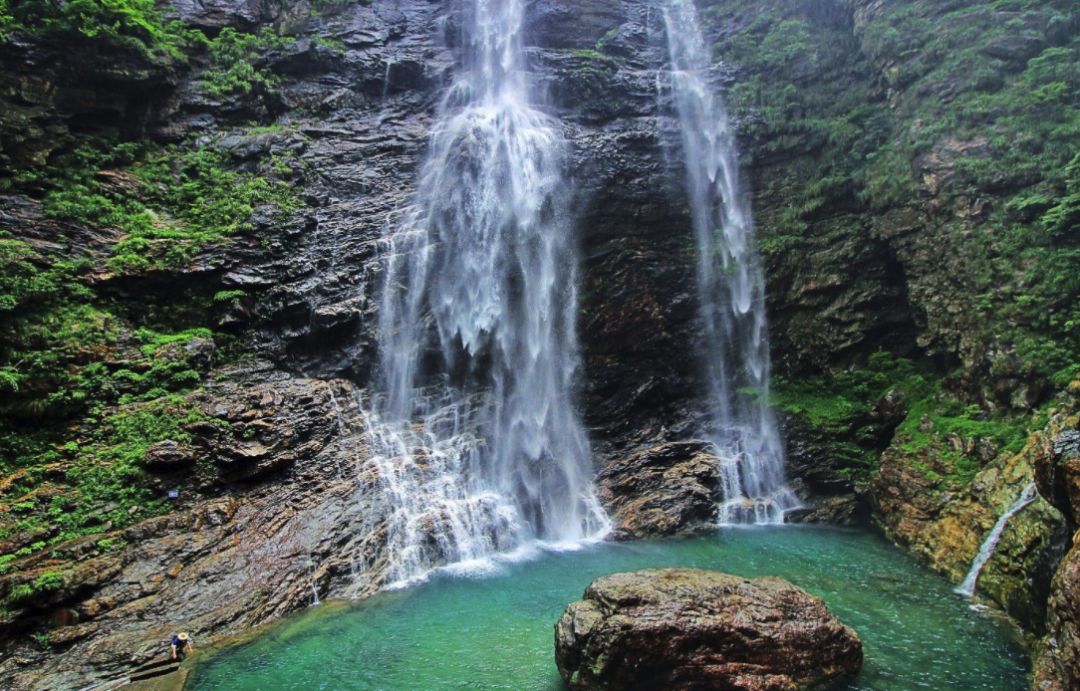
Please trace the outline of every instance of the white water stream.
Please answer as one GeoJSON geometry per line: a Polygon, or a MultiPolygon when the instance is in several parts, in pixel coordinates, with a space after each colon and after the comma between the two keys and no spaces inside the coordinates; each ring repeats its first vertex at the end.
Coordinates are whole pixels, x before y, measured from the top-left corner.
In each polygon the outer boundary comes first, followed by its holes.
{"type": "Polygon", "coordinates": [[[679,119],[689,204],[698,251],[697,274],[698,297],[704,333],[703,355],[710,416],[709,437],[721,462],[723,496],[719,516],[721,524],[782,523],[786,512],[800,504],[785,482],[783,448],[774,418],[768,406],[769,364],[763,276],[754,244],[750,208],[739,189],[736,145],[724,106],[707,79],[711,61],[693,0],[665,0],[663,11],[671,70],[671,93],[679,119]]]}
{"type": "Polygon", "coordinates": [[[979,576],[984,566],[994,553],[1009,520],[1021,510],[1036,500],[1039,496],[1035,482],[1030,482],[1023,490],[1020,495],[1005,511],[998,519],[988,535],[984,540],[963,582],[954,591],[967,598],[973,597],[979,576]]]}
{"type": "Polygon", "coordinates": [[[440,105],[412,205],[389,230],[385,242],[386,271],[380,315],[380,379],[382,391],[373,401],[366,425],[373,455],[367,467],[390,500],[386,537],[390,582],[408,582],[439,565],[480,562],[538,541],[567,545],[604,535],[610,525],[593,492],[589,444],[574,405],[574,377],[579,365],[576,331],[578,263],[565,185],[565,146],[558,123],[533,107],[521,40],[524,0],[474,0],[466,28],[465,62],[440,105]]]}

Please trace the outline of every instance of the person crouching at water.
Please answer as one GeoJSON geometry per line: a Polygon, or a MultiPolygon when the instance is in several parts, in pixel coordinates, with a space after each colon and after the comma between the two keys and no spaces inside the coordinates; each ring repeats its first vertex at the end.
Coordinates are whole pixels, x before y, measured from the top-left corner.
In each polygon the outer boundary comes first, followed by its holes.
{"type": "Polygon", "coordinates": [[[173,660],[181,660],[194,651],[193,641],[187,633],[180,633],[173,636],[171,642],[171,656],[173,660]]]}

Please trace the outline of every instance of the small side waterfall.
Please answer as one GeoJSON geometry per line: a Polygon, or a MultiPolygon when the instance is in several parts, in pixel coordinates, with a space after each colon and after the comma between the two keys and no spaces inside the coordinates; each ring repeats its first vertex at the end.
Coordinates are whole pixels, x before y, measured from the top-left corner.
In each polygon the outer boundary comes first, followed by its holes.
{"type": "Polygon", "coordinates": [[[722,463],[723,502],[720,508],[720,523],[782,523],[786,512],[800,504],[785,482],[783,448],[772,412],[768,406],[769,362],[763,276],[754,244],[750,210],[739,189],[735,139],[724,108],[707,79],[711,61],[693,0],[665,0],[663,11],[671,70],[671,91],[680,124],[690,210],[698,249],[697,280],[703,335],[704,372],[710,409],[709,436],[722,463]]]}
{"type": "Polygon", "coordinates": [[[367,422],[373,457],[368,467],[391,500],[386,539],[390,581],[408,581],[439,565],[475,561],[527,545],[534,540],[566,544],[605,534],[609,523],[593,492],[589,444],[573,403],[574,379],[579,363],[576,331],[577,259],[564,180],[565,146],[558,123],[532,106],[521,41],[524,0],[474,0],[465,35],[465,63],[442,101],[412,205],[389,229],[385,242],[386,269],[380,317],[380,385],[367,422]]]}
{"type": "Polygon", "coordinates": [[[954,591],[967,598],[973,597],[979,576],[984,566],[994,553],[1009,520],[1020,511],[1038,498],[1038,490],[1033,480],[1023,490],[1020,495],[1006,510],[999,518],[983,542],[963,582],[954,591]]]}

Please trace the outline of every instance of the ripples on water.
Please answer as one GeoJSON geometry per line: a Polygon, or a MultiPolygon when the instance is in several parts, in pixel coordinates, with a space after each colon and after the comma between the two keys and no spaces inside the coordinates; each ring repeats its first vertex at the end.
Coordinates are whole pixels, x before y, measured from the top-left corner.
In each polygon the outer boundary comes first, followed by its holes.
{"type": "Polygon", "coordinates": [[[682,566],[714,569],[749,577],[761,575],[780,575],[823,598],[835,613],[863,637],[866,661],[859,678],[839,689],[910,690],[1026,689],[1027,659],[1008,624],[995,614],[971,610],[944,579],[922,568],[876,536],[863,532],[813,527],[726,529],[719,533],[685,540],[600,545],[575,551],[533,553],[530,561],[485,563],[482,576],[436,574],[430,581],[411,589],[385,593],[341,611],[315,608],[241,647],[210,655],[197,671],[193,685],[197,690],[386,689],[562,689],[553,656],[553,626],[567,604],[579,598],[587,584],[600,575],[649,567],[682,566]]]}

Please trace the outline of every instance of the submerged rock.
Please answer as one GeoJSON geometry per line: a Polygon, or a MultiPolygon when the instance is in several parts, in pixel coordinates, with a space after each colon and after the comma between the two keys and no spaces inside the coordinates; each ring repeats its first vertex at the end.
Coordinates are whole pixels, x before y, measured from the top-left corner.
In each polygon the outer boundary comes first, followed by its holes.
{"type": "Polygon", "coordinates": [[[856,633],[836,619],[821,600],[779,578],[767,577],[750,580],[716,572],[694,569],[653,569],[600,577],[586,589],[583,600],[570,604],[555,628],[556,661],[563,678],[571,689],[707,688],[760,690],[809,688],[858,671],[863,660],[862,645],[856,633]]]}

